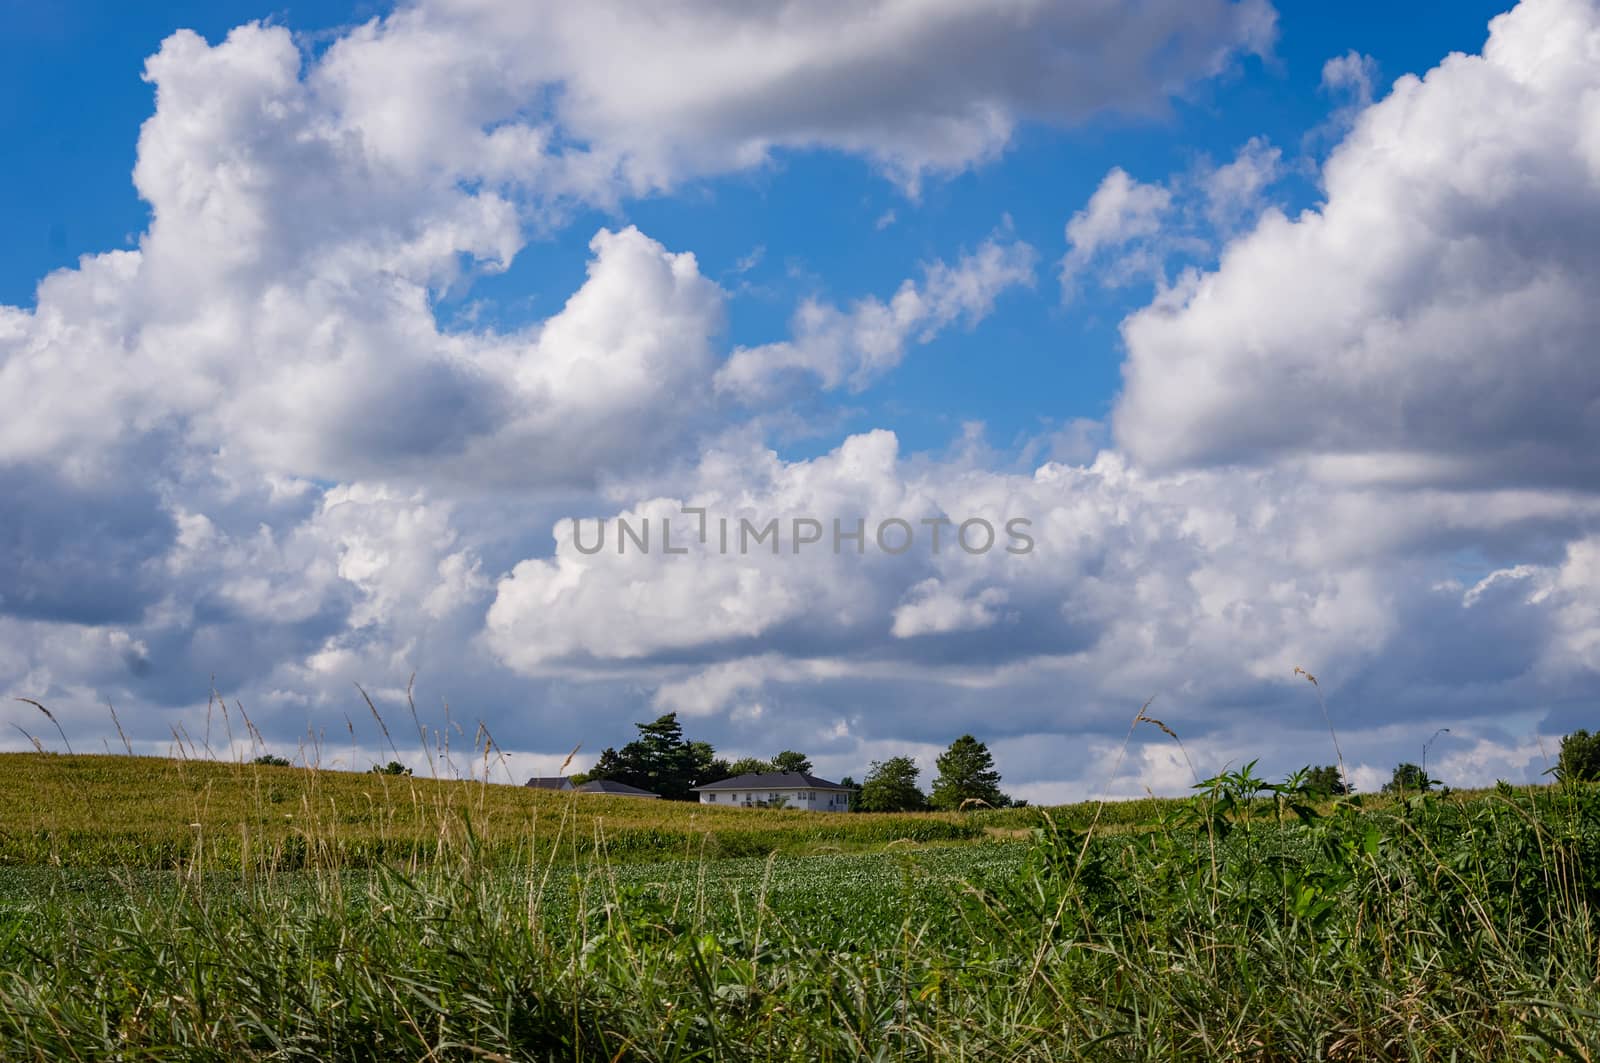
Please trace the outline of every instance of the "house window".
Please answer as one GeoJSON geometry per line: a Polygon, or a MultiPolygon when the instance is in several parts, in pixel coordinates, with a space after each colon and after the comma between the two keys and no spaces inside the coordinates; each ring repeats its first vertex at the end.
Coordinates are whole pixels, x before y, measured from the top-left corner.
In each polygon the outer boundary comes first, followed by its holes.
{"type": "Polygon", "coordinates": [[[707,801],[711,803],[715,803],[716,799],[716,793],[710,793],[706,795],[707,801]]]}

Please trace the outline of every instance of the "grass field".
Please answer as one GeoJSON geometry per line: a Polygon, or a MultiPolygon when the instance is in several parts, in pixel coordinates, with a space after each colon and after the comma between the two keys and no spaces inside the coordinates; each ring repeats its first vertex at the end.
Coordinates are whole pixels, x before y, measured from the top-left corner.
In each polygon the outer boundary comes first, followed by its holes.
{"type": "Polygon", "coordinates": [[[1591,1058],[1600,1051],[1600,794],[1580,785],[1336,804],[1235,772],[1188,800],[933,816],[833,816],[776,810],[735,810],[528,791],[515,787],[187,761],[21,755],[0,757],[0,1058],[95,1059],[1394,1059],[1591,1058]]]}
{"type": "Polygon", "coordinates": [[[788,810],[756,810],[531,790],[517,786],[193,760],[0,753],[0,806],[8,810],[0,827],[0,865],[59,865],[163,868],[196,862],[213,869],[266,866],[282,869],[306,867],[420,866],[471,844],[473,859],[490,864],[522,863],[535,856],[571,859],[602,844],[611,859],[733,857],[857,847],[901,840],[919,842],[973,839],[985,833],[983,825],[957,815],[847,815],[788,810]]]}

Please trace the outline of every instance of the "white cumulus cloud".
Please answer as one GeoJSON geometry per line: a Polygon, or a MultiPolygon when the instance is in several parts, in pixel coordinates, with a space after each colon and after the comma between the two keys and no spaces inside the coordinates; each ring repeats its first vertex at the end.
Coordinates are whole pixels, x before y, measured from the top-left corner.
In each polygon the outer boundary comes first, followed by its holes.
{"type": "Polygon", "coordinates": [[[1600,475],[1600,425],[1591,412],[1600,395],[1592,338],[1600,325],[1600,238],[1600,63],[1600,10],[1590,0],[1529,0],[1495,20],[1483,55],[1452,55],[1424,77],[1402,77],[1388,96],[1365,111],[1323,168],[1327,204],[1293,218],[1274,211],[1223,250],[1219,267],[1187,287],[1183,298],[1152,306],[1125,321],[1125,390],[1115,413],[1116,438],[1138,460],[1165,466],[1317,455],[1346,478],[1467,485],[1539,482],[1593,487],[1600,475]]]}

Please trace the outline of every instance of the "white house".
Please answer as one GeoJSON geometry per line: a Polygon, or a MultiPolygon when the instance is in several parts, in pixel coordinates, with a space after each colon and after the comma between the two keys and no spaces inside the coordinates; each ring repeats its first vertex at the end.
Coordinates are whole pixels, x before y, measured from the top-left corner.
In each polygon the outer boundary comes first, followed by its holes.
{"type": "Polygon", "coordinates": [[[778,806],[816,811],[848,812],[851,789],[806,773],[786,772],[747,774],[693,788],[700,796],[700,803],[744,807],[778,806]]]}

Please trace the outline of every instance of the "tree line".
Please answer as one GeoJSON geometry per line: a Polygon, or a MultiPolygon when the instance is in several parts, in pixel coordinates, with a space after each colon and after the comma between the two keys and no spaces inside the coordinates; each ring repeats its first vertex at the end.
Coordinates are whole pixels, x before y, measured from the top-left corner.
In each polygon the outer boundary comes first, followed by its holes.
{"type": "MultiPolygon", "coordinates": [[[[604,779],[648,790],[670,800],[696,801],[693,788],[748,774],[775,772],[811,773],[813,764],[804,753],[785,749],[769,759],[747,757],[731,760],[718,756],[710,742],[687,740],[674,712],[647,723],[635,724],[639,736],[620,748],[606,747],[591,770],[571,776],[573,784],[604,779]]],[[[956,739],[936,761],[936,775],[928,793],[917,784],[921,771],[911,757],[899,756],[873,762],[860,784],[848,775],[839,782],[851,791],[851,811],[921,811],[1021,805],[1000,790],[1001,779],[986,744],[969,734],[956,739]]]]}
{"type": "MultiPolygon", "coordinates": [[[[1560,782],[1585,783],[1600,782],[1600,734],[1592,734],[1586,729],[1579,729],[1561,738],[1557,764],[1544,772],[1560,782]]],[[[1407,761],[1395,765],[1390,779],[1381,786],[1380,793],[1403,796],[1429,792],[1444,782],[1416,763],[1407,761]]],[[[1333,765],[1305,768],[1308,789],[1332,795],[1342,795],[1354,791],[1333,765]]]]}

